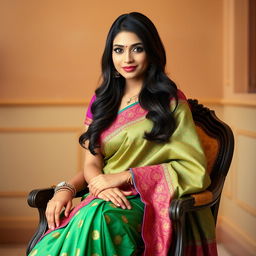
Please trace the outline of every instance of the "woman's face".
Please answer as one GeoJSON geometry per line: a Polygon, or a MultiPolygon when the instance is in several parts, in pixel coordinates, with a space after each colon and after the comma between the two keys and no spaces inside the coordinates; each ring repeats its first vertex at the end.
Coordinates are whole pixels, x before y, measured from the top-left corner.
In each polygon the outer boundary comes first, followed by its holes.
{"type": "Polygon", "coordinates": [[[125,79],[142,80],[145,72],[148,66],[147,58],[142,41],[138,38],[136,34],[132,32],[122,31],[116,35],[113,41],[113,46],[112,57],[115,68],[125,79]]]}

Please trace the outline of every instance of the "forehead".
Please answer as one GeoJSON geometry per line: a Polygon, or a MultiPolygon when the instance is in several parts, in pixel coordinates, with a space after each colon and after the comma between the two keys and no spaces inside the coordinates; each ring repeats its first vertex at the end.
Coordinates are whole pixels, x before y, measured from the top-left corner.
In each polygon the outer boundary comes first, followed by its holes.
{"type": "Polygon", "coordinates": [[[127,46],[132,45],[138,43],[142,43],[142,42],[139,38],[135,33],[126,31],[122,31],[117,34],[113,41],[113,45],[117,44],[119,45],[123,45],[127,46]]]}

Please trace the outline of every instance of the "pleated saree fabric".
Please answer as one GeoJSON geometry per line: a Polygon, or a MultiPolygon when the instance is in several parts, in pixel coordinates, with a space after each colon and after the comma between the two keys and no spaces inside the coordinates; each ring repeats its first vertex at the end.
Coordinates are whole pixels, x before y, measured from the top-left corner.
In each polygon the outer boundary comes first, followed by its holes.
{"type": "MultiPolygon", "coordinates": [[[[158,256],[163,256],[167,255],[172,242],[172,225],[168,212],[169,205],[172,199],[190,193],[198,192],[207,188],[211,182],[206,170],[205,156],[196,132],[189,106],[183,93],[179,90],[177,108],[175,99],[170,99],[170,107],[174,112],[176,123],[176,128],[168,143],[161,144],[149,141],[143,138],[145,131],[149,132],[154,124],[146,118],[147,111],[140,106],[139,102],[135,102],[119,112],[115,120],[109,128],[102,132],[100,139],[101,151],[104,157],[104,173],[116,173],[127,170],[132,171],[134,187],[129,188],[134,192],[128,198],[132,206],[131,210],[118,208],[112,203],[93,197],[89,194],[85,196],[79,205],[75,207],[67,218],[63,217],[59,228],[52,231],[47,231],[32,251],[29,256],[39,255],[44,256],[112,256],[116,255],[123,256],[133,255],[158,256]]],[[[186,255],[195,256],[213,256],[217,255],[215,239],[215,224],[209,208],[187,217],[187,236],[186,255]]],[[[95,99],[94,95],[88,109],[85,124],[89,126],[93,119],[90,108],[95,99]]]]}

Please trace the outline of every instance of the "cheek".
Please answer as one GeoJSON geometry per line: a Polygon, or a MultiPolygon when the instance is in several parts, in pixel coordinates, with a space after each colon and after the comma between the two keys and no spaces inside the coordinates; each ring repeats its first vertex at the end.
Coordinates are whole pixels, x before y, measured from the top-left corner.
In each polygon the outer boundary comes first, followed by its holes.
{"type": "Polygon", "coordinates": [[[141,64],[143,66],[147,66],[147,62],[148,64],[147,60],[146,55],[141,55],[138,60],[141,64]]]}
{"type": "Polygon", "coordinates": [[[141,61],[142,65],[144,70],[146,70],[148,66],[148,62],[146,57],[144,57],[141,61]]]}
{"type": "Polygon", "coordinates": [[[119,56],[113,55],[112,55],[112,60],[114,65],[117,70],[118,66],[119,68],[120,58],[117,57],[119,56]]]}

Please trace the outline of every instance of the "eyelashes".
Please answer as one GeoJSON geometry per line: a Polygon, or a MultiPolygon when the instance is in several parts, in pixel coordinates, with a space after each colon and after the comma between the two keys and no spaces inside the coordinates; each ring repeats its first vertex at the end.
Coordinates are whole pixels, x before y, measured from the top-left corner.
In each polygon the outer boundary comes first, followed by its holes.
{"type": "Polygon", "coordinates": [[[119,47],[117,47],[113,49],[114,52],[118,54],[123,53],[123,49],[119,47]]]}
{"type": "MultiPolygon", "coordinates": [[[[135,46],[137,47],[133,47],[131,51],[134,52],[139,53],[144,52],[144,48],[141,46],[135,46]]],[[[120,47],[114,47],[113,51],[118,54],[122,54],[124,52],[124,48],[120,47]]]]}
{"type": "Polygon", "coordinates": [[[144,51],[144,48],[142,46],[138,46],[134,48],[134,51],[139,53],[144,51]]]}

